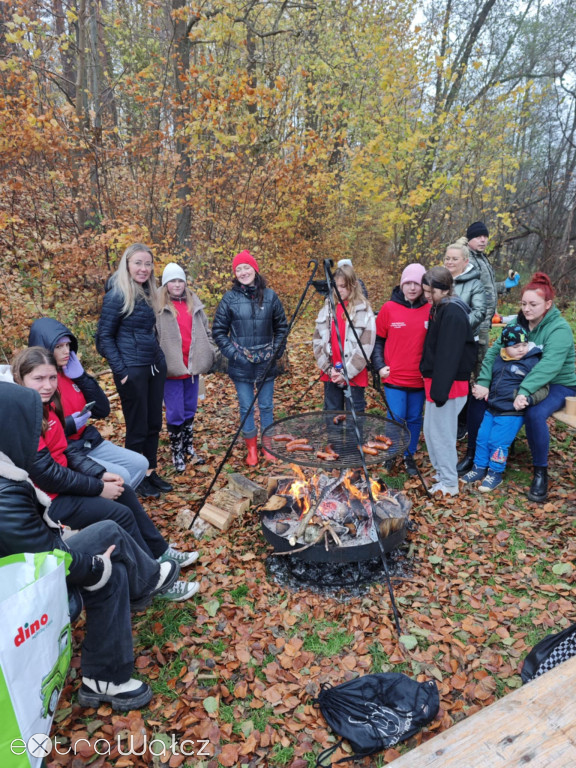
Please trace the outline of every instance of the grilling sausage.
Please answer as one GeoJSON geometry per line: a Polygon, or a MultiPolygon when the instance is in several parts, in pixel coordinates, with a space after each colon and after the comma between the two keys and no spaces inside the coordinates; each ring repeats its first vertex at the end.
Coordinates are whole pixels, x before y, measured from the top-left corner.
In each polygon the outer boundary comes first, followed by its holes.
{"type": "Polygon", "coordinates": [[[337,414],[333,419],[333,423],[337,425],[346,420],[346,415],[344,414],[337,414]]]}
{"type": "Polygon", "coordinates": [[[302,451],[309,452],[313,451],[313,447],[309,445],[299,443],[297,444],[288,444],[286,448],[288,452],[302,451]]]}
{"type": "Polygon", "coordinates": [[[316,457],[321,460],[326,461],[336,461],[339,457],[339,455],[333,452],[320,452],[320,451],[316,453],[316,457]]]}
{"type": "Polygon", "coordinates": [[[363,453],[364,453],[368,455],[372,455],[376,456],[378,455],[378,451],[374,448],[369,447],[365,444],[362,448],[363,453]]]}
{"type": "Polygon", "coordinates": [[[283,442],[293,442],[295,438],[291,435],[287,434],[279,434],[272,437],[273,441],[283,442]]]}

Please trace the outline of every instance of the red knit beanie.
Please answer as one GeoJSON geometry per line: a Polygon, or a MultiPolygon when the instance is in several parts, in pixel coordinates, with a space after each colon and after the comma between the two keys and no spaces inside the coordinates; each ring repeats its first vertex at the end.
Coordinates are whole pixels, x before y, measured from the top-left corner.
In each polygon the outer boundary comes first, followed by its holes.
{"type": "Polygon", "coordinates": [[[234,274],[238,265],[242,264],[246,264],[250,266],[258,273],[259,269],[258,265],[255,259],[248,250],[244,250],[236,255],[233,260],[232,265],[232,269],[234,274]]]}

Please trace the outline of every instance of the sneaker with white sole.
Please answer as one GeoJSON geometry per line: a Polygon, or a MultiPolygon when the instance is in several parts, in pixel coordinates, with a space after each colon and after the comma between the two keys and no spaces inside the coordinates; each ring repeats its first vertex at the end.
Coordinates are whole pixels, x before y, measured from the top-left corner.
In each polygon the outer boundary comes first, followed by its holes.
{"type": "Polygon", "coordinates": [[[479,487],[479,491],[484,493],[493,491],[496,488],[503,482],[503,473],[499,473],[491,471],[490,470],[479,487]]]}
{"type": "Polygon", "coordinates": [[[439,492],[441,493],[443,497],[448,496],[455,496],[459,495],[459,488],[457,487],[446,486],[442,482],[438,482],[428,489],[430,494],[434,495],[439,492]]]}
{"type": "Polygon", "coordinates": [[[196,594],[199,590],[200,586],[198,582],[188,582],[180,580],[174,583],[172,587],[161,594],[159,598],[174,602],[178,602],[187,600],[196,594]]]}
{"type": "Polygon", "coordinates": [[[461,481],[467,484],[473,483],[484,479],[488,472],[488,469],[474,465],[472,469],[462,476],[460,478],[461,481]]]}
{"type": "Polygon", "coordinates": [[[200,554],[196,551],[184,552],[177,551],[173,546],[169,545],[168,549],[156,560],[160,563],[162,563],[168,560],[175,560],[181,568],[183,568],[193,564],[198,560],[200,554]]]}
{"type": "Polygon", "coordinates": [[[78,693],[78,700],[81,706],[96,708],[103,703],[109,703],[113,710],[126,711],[142,708],[149,703],[153,695],[152,690],[148,684],[133,678],[124,683],[119,684],[83,677],[81,686],[78,693]]]}

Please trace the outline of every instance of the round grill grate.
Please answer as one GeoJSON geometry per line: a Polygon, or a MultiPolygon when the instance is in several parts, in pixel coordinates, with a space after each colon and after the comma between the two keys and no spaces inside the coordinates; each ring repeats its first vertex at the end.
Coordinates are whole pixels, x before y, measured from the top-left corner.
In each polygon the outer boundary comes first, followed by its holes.
{"type": "MultiPolygon", "coordinates": [[[[262,436],[263,448],[281,461],[307,467],[331,469],[359,468],[361,464],[359,449],[353,418],[350,412],[340,411],[313,411],[283,418],[275,422],[265,429],[262,436]],[[309,452],[288,451],[286,442],[274,439],[280,435],[290,435],[293,439],[306,438],[313,450],[309,452]],[[325,460],[316,456],[320,452],[326,452],[329,446],[338,456],[338,460],[325,460]],[[343,415],[347,417],[335,425],[334,419],[343,415]]],[[[362,444],[374,441],[376,437],[384,435],[393,442],[387,451],[378,451],[377,455],[364,454],[367,466],[379,464],[390,458],[403,454],[409,442],[409,432],[404,422],[397,422],[383,416],[363,413],[357,415],[362,444]]]]}

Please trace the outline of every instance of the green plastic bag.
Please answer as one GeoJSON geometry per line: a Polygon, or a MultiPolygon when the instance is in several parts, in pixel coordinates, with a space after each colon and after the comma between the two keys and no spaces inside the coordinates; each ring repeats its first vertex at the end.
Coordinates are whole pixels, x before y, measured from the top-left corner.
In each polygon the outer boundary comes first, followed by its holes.
{"type": "Polygon", "coordinates": [[[52,721],[65,680],[71,657],[71,636],[67,589],[65,579],[68,566],[71,559],[69,554],[56,550],[50,553],[18,554],[0,559],[0,695],[0,751],[2,768],[38,768],[51,749],[49,738],[52,721]]]}

